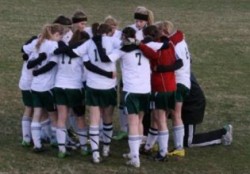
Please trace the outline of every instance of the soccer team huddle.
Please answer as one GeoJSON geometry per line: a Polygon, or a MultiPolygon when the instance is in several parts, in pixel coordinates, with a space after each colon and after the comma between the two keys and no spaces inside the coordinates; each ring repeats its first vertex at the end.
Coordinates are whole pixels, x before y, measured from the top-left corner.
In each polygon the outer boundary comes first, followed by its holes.
{"type": "Polygon", "coordinates": [[[60,14],[51,24],[44,25],[41,33],[28,40],[22,47],[23,66],[19,83],[25,108],[22,121],[23,146],[30,146],[32,142],[34,145],[33,152],[44,152],[43,140],[47,140],[53,146],[58,147],[58,157],[63,158],[69,155],[67,146],[74,143],[68,134],[67,128],[72,127],[77,138],[82,155],[92,154],[92,163],[100,163],[102,160],[101,156],[108,157],[112,151],[110,145],[113,138],[113,113],[117,103],[117,96],[119,96],[119,116],[121,130],[128,138],[129,152],[121,155],[128,160],[125,164],[140,168],[140,154],[150,154],[155,144],[158,143],[158,152],[151,158],[157,161],[164,161],[170,156],[185,153],[183,146],[184,128],[181,116],[182,100],[188,95],[190,87],[190,56],[183,32],[175,29],[173,22],[167,21],[153,22],[153,12],[142,6],[138,6],[134,12],[134,23],[119,31],[117,20],[111,16],[106,17],[102,23],[93,23],[91,27],[87,27],[87,15],[82,11],[76,11],[71,19],[60,14]],[[168,148],[169,133],[167,125],[167,115],[171,115],[173,126],[173,137],[175,148],[172,152],[168,148]],[[143,118],[146,113],[150,113],[151,120],[145,144],[142,144],[143,132],[143,118]],[[116,68],[118,63],[121,70],[121,76],[118,83],[118,72],[116,68]],[[89,121],[84,117],[86,105],[88,110],[89,121]],[[100,148],[100,141],[103,143],[100,148]]]}

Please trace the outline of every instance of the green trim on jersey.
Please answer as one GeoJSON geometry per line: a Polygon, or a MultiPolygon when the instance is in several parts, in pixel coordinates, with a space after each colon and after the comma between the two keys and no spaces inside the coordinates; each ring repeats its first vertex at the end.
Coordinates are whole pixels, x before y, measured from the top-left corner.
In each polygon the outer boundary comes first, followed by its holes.
{"type": "Polygon", "coordinates": [[[86,105],[91,106],[107,107],[111,105],[112,106],[116,106],[117,104],[117,92],[115,88],[110,89],[106,90],[95,89],[88,87],[86,89],[86,105]]]}
{"type": "Polygon", "coordinates": [[[140,114],[138,113],[142,111],[147,112],[149,110],[150,98],[150,93],[144,94],[135,93],[123,92],[124,105],[124,109],[127,114],[140,114]]]}

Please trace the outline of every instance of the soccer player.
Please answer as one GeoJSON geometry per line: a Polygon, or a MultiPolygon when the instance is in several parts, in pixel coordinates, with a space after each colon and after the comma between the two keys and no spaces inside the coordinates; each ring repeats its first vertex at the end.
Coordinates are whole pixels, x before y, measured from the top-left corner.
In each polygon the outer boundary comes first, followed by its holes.
{"type": "Polygon", "coordinates": [[[172,115],[173,125],[173,133],[174,137],[175,149],[169,153],[170,156],[175,155],[183,157],[185,156],[185,151],[183,147],[184,127],[183,122],[181,117],[181,113],[183,102],[185,98],[188,94],[190,89],[190,84],[191,84],[190,80],[191,68],[191,58],[187,44],[185,40],[184,35],[181,31],[175,29],[175,28],[172,22],[168,21],[164,21],[157,24],[157,25],[162,34],[169,38],[169,39],[174,45],[176,55],[177,59],[181,59],[183,65],[179,69],[175,71],[177,85],[176,100],[175,109],[172,115]]]}
{"type": "Polygon", "coordinates": [[[142,122],[144,114],[149,108],[149,101],[151,89],[150,80],[150,66],[149,61],[142,53],[138,48],[138,46],[131,44],[126,45],[129,39],[135,39],[136,32],[132,27],[127,27],[123,30],[122,35],[123,45],[121,49],[114,51],[115,52],[108,56],[113,60],[120,58],[121,64],[122,75],[123,83],[123,91],[124,109],[128,117],[128,124],[129,128],[128,133],[128,142],[130,150],[129,154],[124,154],[123,157],[128,158],[127,164],[138,168],[140,165],[139,150],[142,139],[143,133],[143,126],[142,122]]]}
{"type": "Polygon", "coordinates": [[[184,144],[185,147],[201,147],[219,144],[228,145],[232,144],[233,138],[232,134],[233,132],[233,125],[229,124],[220,129],[202,133],[196,133],[196,125],[202,123],[205,111],[206,102],[206,98],[193,73],[191,73],[191,87],[189,95],[186,98],[183,103],[182,112],[182,117],[184,124],[185,129],[184,144]]]}
{"type": "Polygon", "coordinates": [[[135,9],[134,13],[134,17],[135,23],[129,26],[136,30],[136,39],[140,41],[143,40],[143,28],[144,28],[149,25],[152,25],[154,22],[154,16],[152,11],[143,6],[139,6],[135,9]]]}
{"type": "Polygon", "coordinates": [[[33,113],[33,106],[31,90],[31,84],[33,77],[32,73],[32,69],[27,69],[27,64],[29,57],[31,54],[33,50],[33,46],[30,45],[34,45],[35,41],[37,38],[37,37],[35,36],[30,39],[23,45],[22,50],[23,55],[22,56],[23,60],[23,64],[20,78],[19,83],[19,87],[21,91],[22,95],[22,99],[25,107],[22,119],[22,137],[23,137],[22,141],[22,145],[26,147],[31,145],[31,138],[32,140],[31,133],[31,121],[33,113]]]}
{"type": "Polygon", "coordinates": [[[31,86],[33,103],[34,109],[33,117],[31,125],[31,129],[32,137],[34,144],[34,151],[39,152],[44,150],[41,143],[41,128],[40,119],[44,108],[47,110],[53,126],[56,126],[56,121],[57,117],[56,110],[54,106],[54,99],[52,90],[54,86],[54,79],[56,71],[54,67],[54,62],[58,61],[57,60],[57,56],[53,56],[53,50],[58,47],[57,41],[61,40],[63,33],[63,27],[58,24],[54,24],[50,25],[45,25],[37,41],[35,46],[35,50],[30,57],[27,66],[28,69],[34,68],[33,73],[33,78],[31,86]],[[44,67],[48,63],[50,64],[45,69],[44,67]]]}
{"type": "MultiPolygon", "coordinates": [[[[89,130],[90,142],[92,150],[92,159],[94,163],[100,163],[101,160],[99,150],[99,125],[101,116],[103,116],[103,144],[102,155],[105,157],[109,156],[110,150],[110,145],[113,132],[112,117],[113,111],[117,101],[116,86],[116,77],[112,78],[103,76],[90,71],[89,70],[87,74],[86,93],[86,103],[89,107],[90,115],[90,126],[89,130]]],[[[106,24],[102,24],[94,23],[92,26],[93,38],[75,49],[73,49],[74,53],[79,56],[84,57],[86,62],[89,61],[96,66],[106,71],[116,72],[116,66],[115,62],[110,61],[105,55],[111,53],[113,49],[116,49],[120,47],[120,42],[116,42],[110,37],[112,33],[112,28],[106,24]]]]}
{"type": "MultiPolygon", "coordinates": [[[[168,132],[166,115],[167,115],[174,109],[175,103],[176,82],[175,77],[174,71],[165,73],[159,73],[153,71],[151,75],[151,81],[152,89],[151,106],[153,117],[151,121],[151,127],[149,130],[147,141],[144,148],[147,151],[151,150],[156,140],[158,135],[159,150],[158,154],[153,158],[158,161],[163,161],[166,159],[168,151],[168,144],[169,134],[168,132]]],[[[156,51],[155,51],[145,44],[141,43],[139,46],[144,55],[150,59],[151,69],[158,65],[165,65],[165,66],[174,64],[176,60],[174,47],[173,43],[169,41],[167,37],[163,35],[161,35],[157,27],[153,25],[151,25],[142,30],[145,38],[150,37],[155,41],[159,41],[163,43],[162,47],[156,51]]],[[[149,42],[149,44],[153,42],[149,42]]]]}

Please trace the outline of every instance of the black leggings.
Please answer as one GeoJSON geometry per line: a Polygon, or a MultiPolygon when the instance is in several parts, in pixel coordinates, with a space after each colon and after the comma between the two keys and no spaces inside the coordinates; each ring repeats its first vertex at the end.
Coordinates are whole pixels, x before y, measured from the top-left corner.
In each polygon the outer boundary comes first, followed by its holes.
{"type": "Polygon", "coordinates": [[[226,134],[226,129],[224,129],[224,128],[208,132],[204,133],[195,134],[196,129],[196,125],[194,124],[184,124],[185,133],[184,138],[184,146],[187,147],[199,147],[212,145],[221,144],[221,142],[222,136],[226,134]]]}

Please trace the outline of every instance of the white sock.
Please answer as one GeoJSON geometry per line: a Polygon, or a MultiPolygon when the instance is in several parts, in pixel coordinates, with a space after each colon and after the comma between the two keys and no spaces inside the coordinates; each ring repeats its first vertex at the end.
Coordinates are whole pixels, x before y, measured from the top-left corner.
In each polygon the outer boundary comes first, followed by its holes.
{"type": "Polygon", "coordinates": [[[88,131],[87,133],[88,129],[86,128],[82,128],[84,129],[78,129],[77,133],[78,135],[81,147],[81,149],[86,151],[87,149],[87,144],[88,136],[87,138],[88,131]]]}
{"type": "Polygon", "coordinates": [[[130,149],[130,153],[133,161],[134,160],[138,162],[139,162],[139,151],[141,139],[141,136],[139,135],[129,135],[128,140],[129,147],[130,149]]]}
{"type": "Polygon", "coordinates": [[[22,119],[22,131],[23,141],[28,142],[28,144],[31,140],[31,117],[27,116],[23,116],[22,119]]]}
{"type": "Polygon", "coordinates": [[[178,149],[183,149],[183,145],[184,133],[184,125],[180,125],[173,127],[173,132],[174,138],[173,136],[174,140],[175,148],[178,149]]]}
{"type": "Polygon", "coordinates": [[[124,111],[123,107],[120,107],[119,110],[119,116],[120,130],[126,132],[128,132],[128,120],[127,116],[124,111]]]}
{"type": "Polygon", "coordinates": [[[156,141],[158,136],[158,130],[153,128],[150,128],[148,133],[147,140],[145,146],[145,150],[150,150],[152,148],[156,141]]]}
{"type": "Polygon", "coordinates": [[[112,123],[108,124],[103,123],[103,144],[106,145],[110,145],[113,133],[113,127],[112,123]]]}
{"type": "Polygon", "coordinates": [[[65,148],[66,140],[66,132],[67,132],[66,128],[57,128],[56,133],[57,141],[58,143],[59,151],[65,153],[66,151],[66,146],[65,148]]]}
{"type": "Polygon", "coordinates": [[[50,143],[56,144],[57,142],[57,135],[56,137],[57,128],[53,126],[51,128],[51,136],[50,143]]]}
{"type": "Polygon", "coordinates": [[[34,145],[36,148],[41,148],[42,144],[41,146],[41,124],[38,122],[32,122],[31,125],[31,132],[34,145]]]}
{"type": "Polygon", "coordinates": [[[51,138],[51,128],[50,119],[47,119],[41,122],[41,125],[42,129],[41,127],[42,133],[41,135],[45,136],[40,138],[42,138],[46,140],[51,138]]]}
{"type": "Polygon", "coordinates": [[[159,130],[158,135],[159,151],[162,156],[165,156],[168,152],[168,146],[169,134],[168,130],[164,130],[166,131],[160,131],[159,130]]]}
{"type": "Polygon", "coordinates": [[[93,152],[95,151],[99,151],[99,126],[90,126],[89,131],[89,135],[91,148],[93,152]]]}

